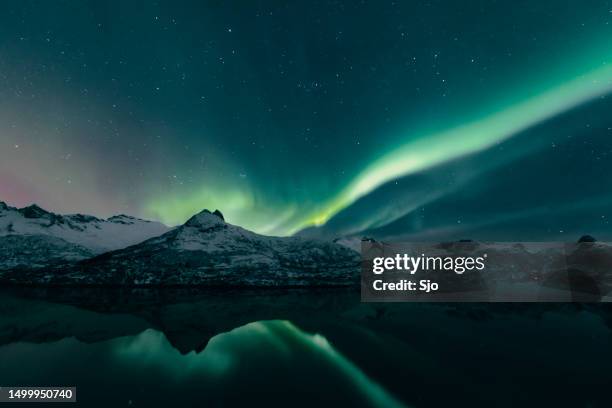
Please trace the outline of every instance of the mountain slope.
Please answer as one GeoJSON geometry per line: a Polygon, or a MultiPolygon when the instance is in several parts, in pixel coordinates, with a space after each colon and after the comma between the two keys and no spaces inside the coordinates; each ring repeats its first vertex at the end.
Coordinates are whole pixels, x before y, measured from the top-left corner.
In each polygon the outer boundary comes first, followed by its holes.
{"type": "Polygon", "coordinates": [[[66,242],[83,247],[95,254],[126,247],[167,232],[169,228],[163,224],[144,220],[124,215],[114,216],[107,219],[100,219],[93,216],[79,214],[69,215],[59,215],[45,210],[36,205],[20,208],[11,207],[0,201],[0,237],[12,235],[27,236],[48,236],[58,238],[66,242]]]}
{"type": "Polygon", "coordinates": [[[48,235],[6,235],[0,237],[0,271],[5,270],[19,268],[29,268],[46,267],[51,265],[80,260],[92,257],[94,254],[88,249],[76,244],[70,243],[60,238],[48,235]]]}
{"type": "Polygon", "coordinates": [[[179,227],[160,236],[127,248],[107,253],[78,263],[74,267],[6,273],[2,278],[5,282],[62,285],[198,285],[221,286],[310,286],[354,284],[358,282],[359,268],[359,254],[335,243],[292,237],[272,237],[262,236],[225,222],[218,211],[214,214],[204,210],[179,227]]]}

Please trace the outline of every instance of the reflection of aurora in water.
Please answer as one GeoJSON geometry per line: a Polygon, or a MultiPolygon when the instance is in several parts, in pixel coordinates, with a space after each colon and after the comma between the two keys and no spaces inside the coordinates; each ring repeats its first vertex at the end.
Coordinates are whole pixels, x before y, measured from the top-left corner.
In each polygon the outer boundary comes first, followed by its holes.
{"type": "MultiPolygon", "coordinates": [[[[274,378],[284,379],[283,388],[308,391],[309,387],[316,386],[331,387],[341,392],[346,386],[355,399],[366,405],[374,406],[397,407],[405,406],[390,395],[379,385],[366,376],[362,371],[333,347],[326,338],[318,334],[309,334],[302,331],[289,321],[268,321],[254,322],[213,337],[203,351],[198,354],[194,351],[182,356],[167,340],[163,333],[149,329],[137,336],[118,340],[115,346],[116,355],[130,364],[141,364],[150,365],[167,372],[178,382],[194,376],[204,376],[214,382],[230,382],[229,387],[240,389],[240,382],[231,381],[242,376],[241,371],[246,367],[260,371],[262,379],[269,378],[270,387],[275,383],[274,378]],[[277,367],[276,373],[269,370],[273,367],[277,367]],[[286,378],[294,378],[288,385],[286,378]],[[317,374],[310,377],[308,373],[317,374]]],[[[315,387],[312,392],[323,392],[319,387],[315,387]]]]}
{"type": "Polygon", "coordinates": [[[123,297],[116,291],[86,292],[80,289],[65,296],[71,305],[0,294],[0,384],[76,384],[80,404],[105,408],[119,406],[273,406],[394,406],[398,400],[415,407],[454,406],[492,407],[541,406],[607,406],[611,331],[610,310],[603,305],[530,305],[359,304],[358,294],[322,291],[314,293],[293,292],[273,296],[253,293],[237,295],[202,293],[195,297],[164,294],[181,303],[150,303],[159,293],[138,300],[137,290],[123,297]],[[96,309],[74,306],[77,297],[96,309]],[[112,299],[114,307],[109,311],[106,307],[112,299]],[[125,305],[117,299],[130,299],[125,305]],[[522,390],[508,393],[509,388],[522,390]]]}

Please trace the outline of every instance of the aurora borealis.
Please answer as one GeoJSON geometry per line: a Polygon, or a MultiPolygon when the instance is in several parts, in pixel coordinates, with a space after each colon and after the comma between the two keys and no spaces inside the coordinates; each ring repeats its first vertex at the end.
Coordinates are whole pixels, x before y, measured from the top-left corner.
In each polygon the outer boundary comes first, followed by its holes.
{"type": "Polygon", "coordinates": [[[608,95],[612,90],[612,5],[609,1],[577,2],[444,2],[365,1],[265,2],[41,2],[25,1],[5,6],[0,19],[0,199],[15,205],[37,204],[57,212],[81,212],[104,216],[126,213],[177,224],[204,208],[220,208],[230,222],[263,233],[290,234],[315,224],[332,234],[376,231],[386,236],[437,231],[450,234],[460,226],[507,228],[507,223],[535,228],[545,215],[551,221],[539,228],[548,234],[609,229],[610,187],[612,119],[608,95]],[[423,221],[422,212],[435,213],[436,222],[423,221]]]}

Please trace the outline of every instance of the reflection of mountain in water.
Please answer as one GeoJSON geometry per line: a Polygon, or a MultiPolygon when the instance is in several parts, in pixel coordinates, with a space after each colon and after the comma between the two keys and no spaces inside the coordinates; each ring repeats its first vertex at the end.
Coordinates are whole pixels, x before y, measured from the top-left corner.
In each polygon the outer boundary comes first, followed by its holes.
{"type": "Polygon", "coordinates": [[[353,406],[396,407],[404,406],[395,399],[334,348],[323,335],[306,333],[290,322],[277,320],[253,322],[213,337],[201,353],[192,352],[181,356],[168,342],[161,332],[148,330],[138,335],[114,343],[117,355],[129,364],[139,364],[142,360],[182,382],[193,376],[203,376],[230,385],[234,392],[221,396],[212,396],[220,402],[239,405],[246,400],[248,394],[258,394],[265,390],[283,398],[290,405],[294,405],[297,399],[309,399],[314,393],[318,394],[315,398],[353,406]],[[267,374],[250,372],[245,367],[265,368],[267,374]],[[293,381],[286,381],[287,376],[293,377],[293,381]]]}
{"type": "Polygon", "coordinates": [[[524,304],[453,305],[443,304],[362,304],[354,290],[285,291],[119,290],[85,289],[60,291],[45,289],[36,291],[2,292],[0,306],[0,383],[12,382],[27,383],[77,383],[82,401],[97,401],[100,406],[123,404],[130,400],[142,404],[172,404],[177,395],[193,404],[205,395],[210,404],[222,401],[242,406],[247,401],[289,406],[327,403],[370,406],[387,406],[396,400],[415,406],[465,405],[486,406],[585,405],[602,406],[607,397],[604,387],[596,387],[607,375],[610,358],[610,311],[605,304],[582,305],[524,304]],[[104,380],[115,392],[101,396],[97,385],[104,380]],[[519,393],[507,393],[508,383],[523,390],[519,393]]]}

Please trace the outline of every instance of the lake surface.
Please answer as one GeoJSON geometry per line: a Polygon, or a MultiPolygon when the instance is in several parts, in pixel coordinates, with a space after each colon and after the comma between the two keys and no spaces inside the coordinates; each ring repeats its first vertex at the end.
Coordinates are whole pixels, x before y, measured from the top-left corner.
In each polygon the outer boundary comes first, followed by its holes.
{"type": "Polygon", "coordinates": [[[25,289],[0,291],[0,386],[77,386],[78,405],[97,406],[304,406],[323,405],[436,407],[441,406],[501,407],[534,406],[607,407],[612,404],[609,385],[612,381],[612,308],[604,304],[583,305],[575,304],[361,304],[358,291],[339,289],[261,291],[198,290],[25,289]]]}

